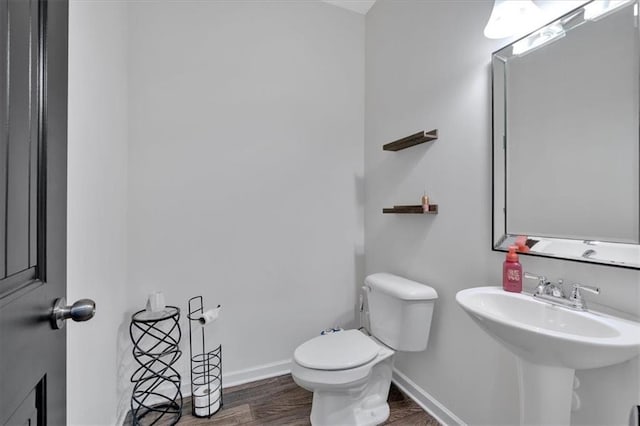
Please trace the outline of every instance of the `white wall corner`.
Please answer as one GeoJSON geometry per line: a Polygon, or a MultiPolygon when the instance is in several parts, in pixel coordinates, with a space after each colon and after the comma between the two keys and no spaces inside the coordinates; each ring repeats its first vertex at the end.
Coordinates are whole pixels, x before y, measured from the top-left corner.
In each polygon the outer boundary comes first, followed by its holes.
{"type": "Polygon", "coordinates": [[[365,15],[371,8],[374,4],[376,0],[322,0],[326,3],[342,8],[353,11],[360,14],[365,15]]]}

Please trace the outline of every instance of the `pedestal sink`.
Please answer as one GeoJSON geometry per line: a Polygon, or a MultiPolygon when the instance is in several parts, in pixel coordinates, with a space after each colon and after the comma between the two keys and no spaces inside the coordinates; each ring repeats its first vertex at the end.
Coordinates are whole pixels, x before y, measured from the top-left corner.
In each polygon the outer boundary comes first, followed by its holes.
{"type": "Polygon", "coordinates": [[[520,423],[528,425],[569,425],[573,382],[575,370],[604,367],[627,361],[640,354],[640,323],[635,322],[595,312],[576,311],[539,300],[528,294],[504,292],[501,287],[476,287],[457,292],[456,299],[459,304],[481,328],[516,355],[520,390],[520,423]]]}

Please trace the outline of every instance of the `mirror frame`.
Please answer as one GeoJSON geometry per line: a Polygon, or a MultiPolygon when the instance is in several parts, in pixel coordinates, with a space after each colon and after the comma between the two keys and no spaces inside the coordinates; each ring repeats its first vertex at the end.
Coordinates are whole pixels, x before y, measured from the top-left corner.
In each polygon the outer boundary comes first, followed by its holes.
{"type": "MultiPolygon", "coordinates": [[[[558,237],[526,236],[528,241],[548,241],[548,243],[575,244],[575,249],[584,254],[574,256],[540,252],[530,252],[528,247],[519,246],[518,254],[570,261],[638,270],[640,266],[640,243],[624,243],[582,240],[572,240],[558,237]],[[638,253],[638,263],[627,263],[620,261],[589,258],[584,255],[598,245],[613,249],[631,249],[638,253]]],[[[501,164],[496,164],[496,145],[502,146],[506,142],[501,140],[497,142],[496,137],[502,138],[501,134],[497,136],[496,123],[496,68],[495,63],[496,57],[500,58],[500,53],[517,43],[533,36],[541,30],[552,25],[562,19],[581,12],[589,4],[596,0],[591,0],[555,18],[549,22],[524,36],[505,45],[493,52],[491,56],[491,86],[492,172],[492,210],[491,214],[492,226],[491,236],[492,240],[492,251],[507,252],[508,246],[514,243],[518,235],[508,234],[506,227],[506,213],[503,220],[499,237],[496,231],[496,209],[505,209],[506,193],[501,195],[504,204],[496,207],[496,171],[497,167],[503,168],[501,180],[506,181],[507,177],[504,171],[506,164],[506,156],[501,164]]],[[[635,5],[636,11],[640,8],[640,0],[633,0],[622,6],[635,5]]],[[[636,25],[636,32],[640,40],[640,25],[636,25]]],[[[640,127],[638,133],[638,142],[640,145],[640,127]]],[[[640,169],[637,175],[640,181],[640,169]]],[[[505,192],[506,185],[502,184],[505,192]]],[[[638,94],[640,100],[640,90],[638,94]]]]}

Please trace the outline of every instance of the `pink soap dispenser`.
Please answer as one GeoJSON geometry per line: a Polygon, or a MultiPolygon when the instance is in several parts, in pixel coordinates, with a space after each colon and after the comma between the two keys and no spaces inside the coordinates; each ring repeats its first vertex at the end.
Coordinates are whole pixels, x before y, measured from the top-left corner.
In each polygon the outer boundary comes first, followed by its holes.
{"type": "Polygon", "coordinates": [[[511,292],[516,292],[520,293],[522,290],[522,266],[519,262],[517,253],[516,252],[517,246],[509,246],[509,250],[506,256],[506,258],[503,264],[503,290],[511,292]]]}

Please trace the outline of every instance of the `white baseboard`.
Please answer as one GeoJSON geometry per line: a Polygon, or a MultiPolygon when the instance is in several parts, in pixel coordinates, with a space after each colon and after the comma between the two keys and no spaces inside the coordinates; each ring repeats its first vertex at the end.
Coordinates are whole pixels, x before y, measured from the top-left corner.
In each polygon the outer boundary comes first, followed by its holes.
{"type": "MultiPolygon", "coordinates": [[[[223,389],[248,383],[291,373],[291,360],[288,359],[272,363],[265,364],[250,368],[223,374],[222,383],[223,381],[223,389]]],[[[191,396],[191,389],[189,380],[183,380],[181,388],[183,398],[191,396]]]]}
{"type": "Polygon", "coordinates": [[[467,424],[464,422],[427,392],[398,370],[394,368],[393,373],[392,380],[400,390],[417,403],[421,407],[430,414],[443,425],[463,425],[467,424]]]}
{"type": "Polygon", "coordinates": [[[223,388],[232,387],[251,382],[265,379],[287,374],[291,373],[291,359],[288,359],[272,363],[265,364],[250,368],[223,374],[223,388]]]}
{"type": "MultiPolygon", "coordinates": [[[[465,423],[436,399],[401,372],[394,368],[392,379],[396,386],[443,425],[465,425],[465,423]]],[[[287,374],[291,373],[291,360],[289,359],[223,374],[223,387],[227,388],[247,383],[287,374]]],[[[182,385],[182,391],[183,397],[187,397],[191,395],[190,383],[187,379],[182,385]]],[[[121,426],[124,422],[127,412],[120,413],[117,424],[121,426]]]]}

